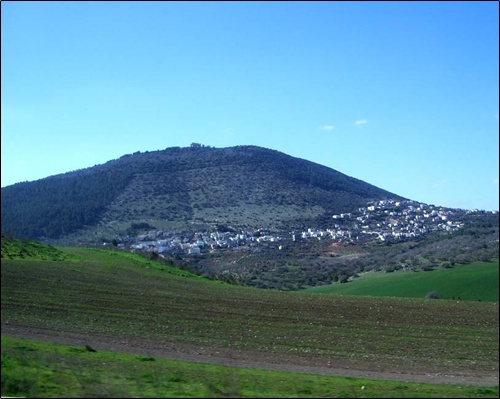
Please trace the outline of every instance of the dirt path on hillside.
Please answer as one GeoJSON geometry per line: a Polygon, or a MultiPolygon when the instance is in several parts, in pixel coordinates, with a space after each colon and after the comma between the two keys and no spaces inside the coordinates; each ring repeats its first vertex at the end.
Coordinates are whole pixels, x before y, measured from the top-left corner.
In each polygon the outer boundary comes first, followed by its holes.
{"type": "Polygon", "coordinates": [[[387,368],[382,365],[378,365],[372,369],[365,369],[366,365],[357,366],[352,363],[338,362],[334,364],[323,364],[313,357],[289,357],[276,355],[264,352],[232,350],[228,348],[210,348],[191,345],[150,340],[128,339],[115,339],[108,337],[53,330],[41,328],[34,328],[17,324],[1,323],[1,336],[6,336],[52,342],[61,344],[81,346],[89,345],[96,350],[107,350],[152,357],[238,367],[243,367],[263,369],[348,377],[445,384],[488,386],[497,386],[499,382],[499,371],[479,371],[463,370],[452,375],[436,373],[429,373],[422,370],[415,369],[410,372],[398,372],[387,368]]]}

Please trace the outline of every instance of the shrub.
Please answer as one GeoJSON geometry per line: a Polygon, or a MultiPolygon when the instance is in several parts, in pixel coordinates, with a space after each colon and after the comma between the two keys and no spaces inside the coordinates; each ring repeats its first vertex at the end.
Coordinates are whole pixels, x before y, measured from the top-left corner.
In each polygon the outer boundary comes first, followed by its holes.
{"type": "Polygon", "coordinates": [[[427,299],[439,299],[439,294],[435,291],[431,291],[427,293],[426,296],[427,299]]]}

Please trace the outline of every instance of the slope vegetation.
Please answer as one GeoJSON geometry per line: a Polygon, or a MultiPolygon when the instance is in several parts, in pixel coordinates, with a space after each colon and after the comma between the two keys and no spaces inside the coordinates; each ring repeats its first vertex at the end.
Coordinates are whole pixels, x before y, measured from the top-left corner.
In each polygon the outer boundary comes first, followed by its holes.
{"type": "Polygon", "coordinates": [[[41,260],[62,261],[74,259],[71,255],[52,246],[29,240],[24,240],[1,236],[1,259],[8,259],[31,260],[41,260]]]}
{"type": "Polygon", "coordinates": [[[239,146],[219,149],[206,147],[168,148],[164,150],[127,155],[102,165],[51,177],[33,182],[25,182],[2,188],[2,232],[21,237],[41,239],[64,237],[76,232],[75,239],[90,236],[126,234],[133,224],[144,223],[160,228],[190,229],[194,226],[215,223],[240,227],[285,229],[313,221],[317,222],[335,213],[348,212],[374,199],[401,197],[321,165],[272,150],[253,146],[239,146]]]}
{"type": "Polygon", "coordinates": [[[264,368],[277,368],[327,374],[347,370],[384,373],[387,379],[415,380],[416,376],[429,380],[446,376],[448,382],[480,381],[495,385],[498,381],[498,303],[486,302],[388,298],[315,295],[238,287],[189,275],[183,276],[173,273],[171,268],[160,266],[137,255],[89,249],[67,249],[81,260],[72,262],[29,261],[29,267],[20,267],[20,261],[2,259],[1,300],[2,336],[21,336],[72,344],[87,345],[95,349],[108,349],[161,357],[264,368]]]}
{"type": "Polygon", "coordinates": [[[424,298],[429,292],[435,292],[437,297],[444,299],[454,299],[488,301],[498,302],[499,298],[499,264],[498,261],[490,263],[478,262],[467,265],[450,268],[441,268],[431,271],[385,273],[381,272],[369,272],[345,284],[335,284],[327,286],[310,288],[303,291],[311,293],[397,297],[424,298]]]}

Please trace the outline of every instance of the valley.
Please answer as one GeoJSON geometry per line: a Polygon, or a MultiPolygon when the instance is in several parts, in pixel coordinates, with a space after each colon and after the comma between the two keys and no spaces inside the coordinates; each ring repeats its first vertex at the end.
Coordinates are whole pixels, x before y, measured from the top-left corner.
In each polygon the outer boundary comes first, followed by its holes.
{"type": "Polygon", "coordinates": [[[109,350],[156,358],[164,357],[186,361],[316,374],[459,385],[498,385],[498,302],[485,302],[344,296],[318,295],[241,287],[207,279],[133,254],[81,248],[69,248],[63,250],[74,258],[70,261],[2,260],[2,337],[18,337],[83,347],[87,345],[97,351],[109,350]]]}

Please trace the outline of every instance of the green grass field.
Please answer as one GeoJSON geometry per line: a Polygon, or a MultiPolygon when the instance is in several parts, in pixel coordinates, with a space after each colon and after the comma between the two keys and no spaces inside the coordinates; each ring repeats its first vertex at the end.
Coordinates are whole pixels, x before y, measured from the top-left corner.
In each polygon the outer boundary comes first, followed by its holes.
{"type": "Polygon", "coordinates": [[[429,291],[436,291],[441,299],[458,299],[472,301],[486,301],[499,302],[499,260],[490,263],[478,262],[453,268],[439,268],[432,271],[406,272],[397,271],[392,273],[376,272],[368,272],[350,282],[306,289],[304,292],[313,293],[348,295],[418,298],[424,298],[429,291]]]}
{"type": "Polygon", "coordinates": [[[337,377],[213,365],[123,354],[107,351],[90,352],[89,348],[2,337],[2,395],[19,395],[43,398],[54,397],[145,397],[197,398],[208,397],[275,398],[294,397],[391,398],[487,398],[498,397],[498,387],[480,387],[457,385],[445,385],[337,377]]]}
{"type": "Polygon", "coordinates": [[[48,397],[87,397],[91,396],[122,397],[126,394],[138,397],[397,397],[498,397],[498,387],[431,386],[427,388],[402,382],[372,381],[221,367],[150,359],[148,355],[126,355],[100,350],[94,353],[84,348],[105,341],[135,342],[141,344],[199,347],[246,358],[266,359],[277,364],[299,364],[306,361],[315,365],[333,364],[337,367],[398,372],[483,375],[498,372],[498,302],[427,300],[423,298],[395,298],[325,295],[244,288],[206,279],[132,254],[80,248],[63,249],[72,259],[64,261],[1,259],[1,324],[85,336],[80,347],[67,348],[62,346],[7,338],[2,332],[2,395],[48,397]]]}
{"type": "Polygon", "coordinates": [[[76,260],[66,252],[52,246],[44,244],[34,241],[18,239],[1,236],[1,259],[14,259],[37,260],[46,260],[61,261],[76,260]]]}

